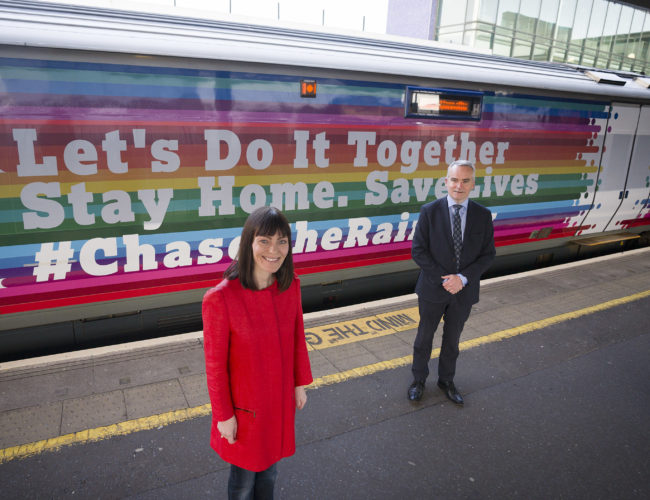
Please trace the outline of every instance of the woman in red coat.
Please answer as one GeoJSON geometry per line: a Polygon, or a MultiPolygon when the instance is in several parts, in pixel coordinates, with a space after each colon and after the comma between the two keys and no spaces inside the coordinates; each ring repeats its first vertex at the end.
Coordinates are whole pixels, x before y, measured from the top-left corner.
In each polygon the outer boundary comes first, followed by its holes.
{"type": "Polygon", "coordinates": [[[271,207],[262,207],[251,214],[244,225],[237,258],[225,272],[223,280],[206,294],[203,300],[204,341],[207,381],[212,410],[211,446],[231,467],[228,489],[230,499],[260,499],[273,498],[273,489],[277,473],[276,464],[281,458],[293,455],[295,451],[294,409],[303,409],[307,399],[305,388],[312,380],[304,332],[299,279],[294,275],[291,248],[291,231],[288,221],[280,211],[271,207]]]}

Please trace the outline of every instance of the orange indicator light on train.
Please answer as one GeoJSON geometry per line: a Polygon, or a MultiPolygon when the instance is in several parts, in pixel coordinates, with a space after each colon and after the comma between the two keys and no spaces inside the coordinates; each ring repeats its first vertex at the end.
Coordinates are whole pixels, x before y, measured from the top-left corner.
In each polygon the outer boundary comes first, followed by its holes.
{"type": "Polygon", "coordinates": [[[316,97],[317,84],[315,80],[301,80],[301,97],[314,98],[316,97]]]}

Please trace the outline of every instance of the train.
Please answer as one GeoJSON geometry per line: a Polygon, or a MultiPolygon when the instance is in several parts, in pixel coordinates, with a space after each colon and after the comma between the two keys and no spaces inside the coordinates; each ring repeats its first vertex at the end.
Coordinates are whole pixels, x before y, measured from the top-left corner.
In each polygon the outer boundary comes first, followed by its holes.
{"type": "Polygon", "coordinates": [[[491,274],[587,257],[605,247],[618,250],[648,245],[650,232],[650,80],[645,75],[501,57],[453,45],[386,35],[355,34],[287,26],[17,0],[0,4],[0,359],[12,359],[32,353],[117,342],[201,328],[201,299],[206,290],[216,284],[236,254],[243,221],[257,206],[274,205],[292,222],[294,264],[301,281],[305,311],[343,303],[353,297],[378,297],[412,290],[418,271],[410,256],[411,241],[421,205],[446,195],[444,180],[449,162],[467,158],[476,164],[476,185],[470,197],[492,210],[497,254],[491,274]]]}

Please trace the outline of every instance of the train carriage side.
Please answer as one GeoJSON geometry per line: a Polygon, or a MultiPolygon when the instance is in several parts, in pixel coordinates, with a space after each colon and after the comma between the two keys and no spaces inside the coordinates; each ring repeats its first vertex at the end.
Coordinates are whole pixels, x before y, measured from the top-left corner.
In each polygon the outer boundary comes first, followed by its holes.
{"type": "Polygon", "coordinates": [[[200,298],[235,256],[240,229],[248,213],[265,203],[285,210],[294,227],[294,254],[307,306],[369,292],[408,290],[418,272],[410,258],[410,242],[421,205],[445,195],[444,180],[447,165],[456,158],[469,158],[477,164],[477,183],[471,196],[493,212],[499,266],[523,265],[552,254],[569,259],[582,247],[568,243],[606,236],[618,242],[648,234],[650,100],[647,91],[632,74],[619,85],[592,80],[581,71],[419,46],[247,27],[206,25],[194,20],[133,19],[111,10],[112,24],[97,24],[108,11],[63,9],[28,15],[13,8],[5,27],[0,64],[0,177],[0,246],[0,356],[53,345],[86,345],[119,335],[121,339],[181,330],[189,325],[200,327],[200,298]],[[126,30],[132,38],[134,22],[152,48],[150,53],[135,53],[119,44],[126,30]],[[52,35],[44,42],[39,28],[46,22],[52,35]],[[87,31],[67,26],[71,17],[87,31]],[[83,40],[86,51],[69,49],[83,40]],[[260,45],[260,36],[274,42],[260,45]]]}

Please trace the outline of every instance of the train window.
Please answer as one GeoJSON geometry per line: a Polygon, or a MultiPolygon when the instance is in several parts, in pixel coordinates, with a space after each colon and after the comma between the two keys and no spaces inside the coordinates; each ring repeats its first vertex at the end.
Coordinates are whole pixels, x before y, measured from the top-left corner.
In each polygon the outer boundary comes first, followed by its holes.
{"type": "Polygon", "coordinates": [[[425,88],[419,87],[406,87],[406,104],[405,117],[410,118],[420,118],[466,120],[480,120],[482,105],[482,93],[473,91],[425,88]]]}

